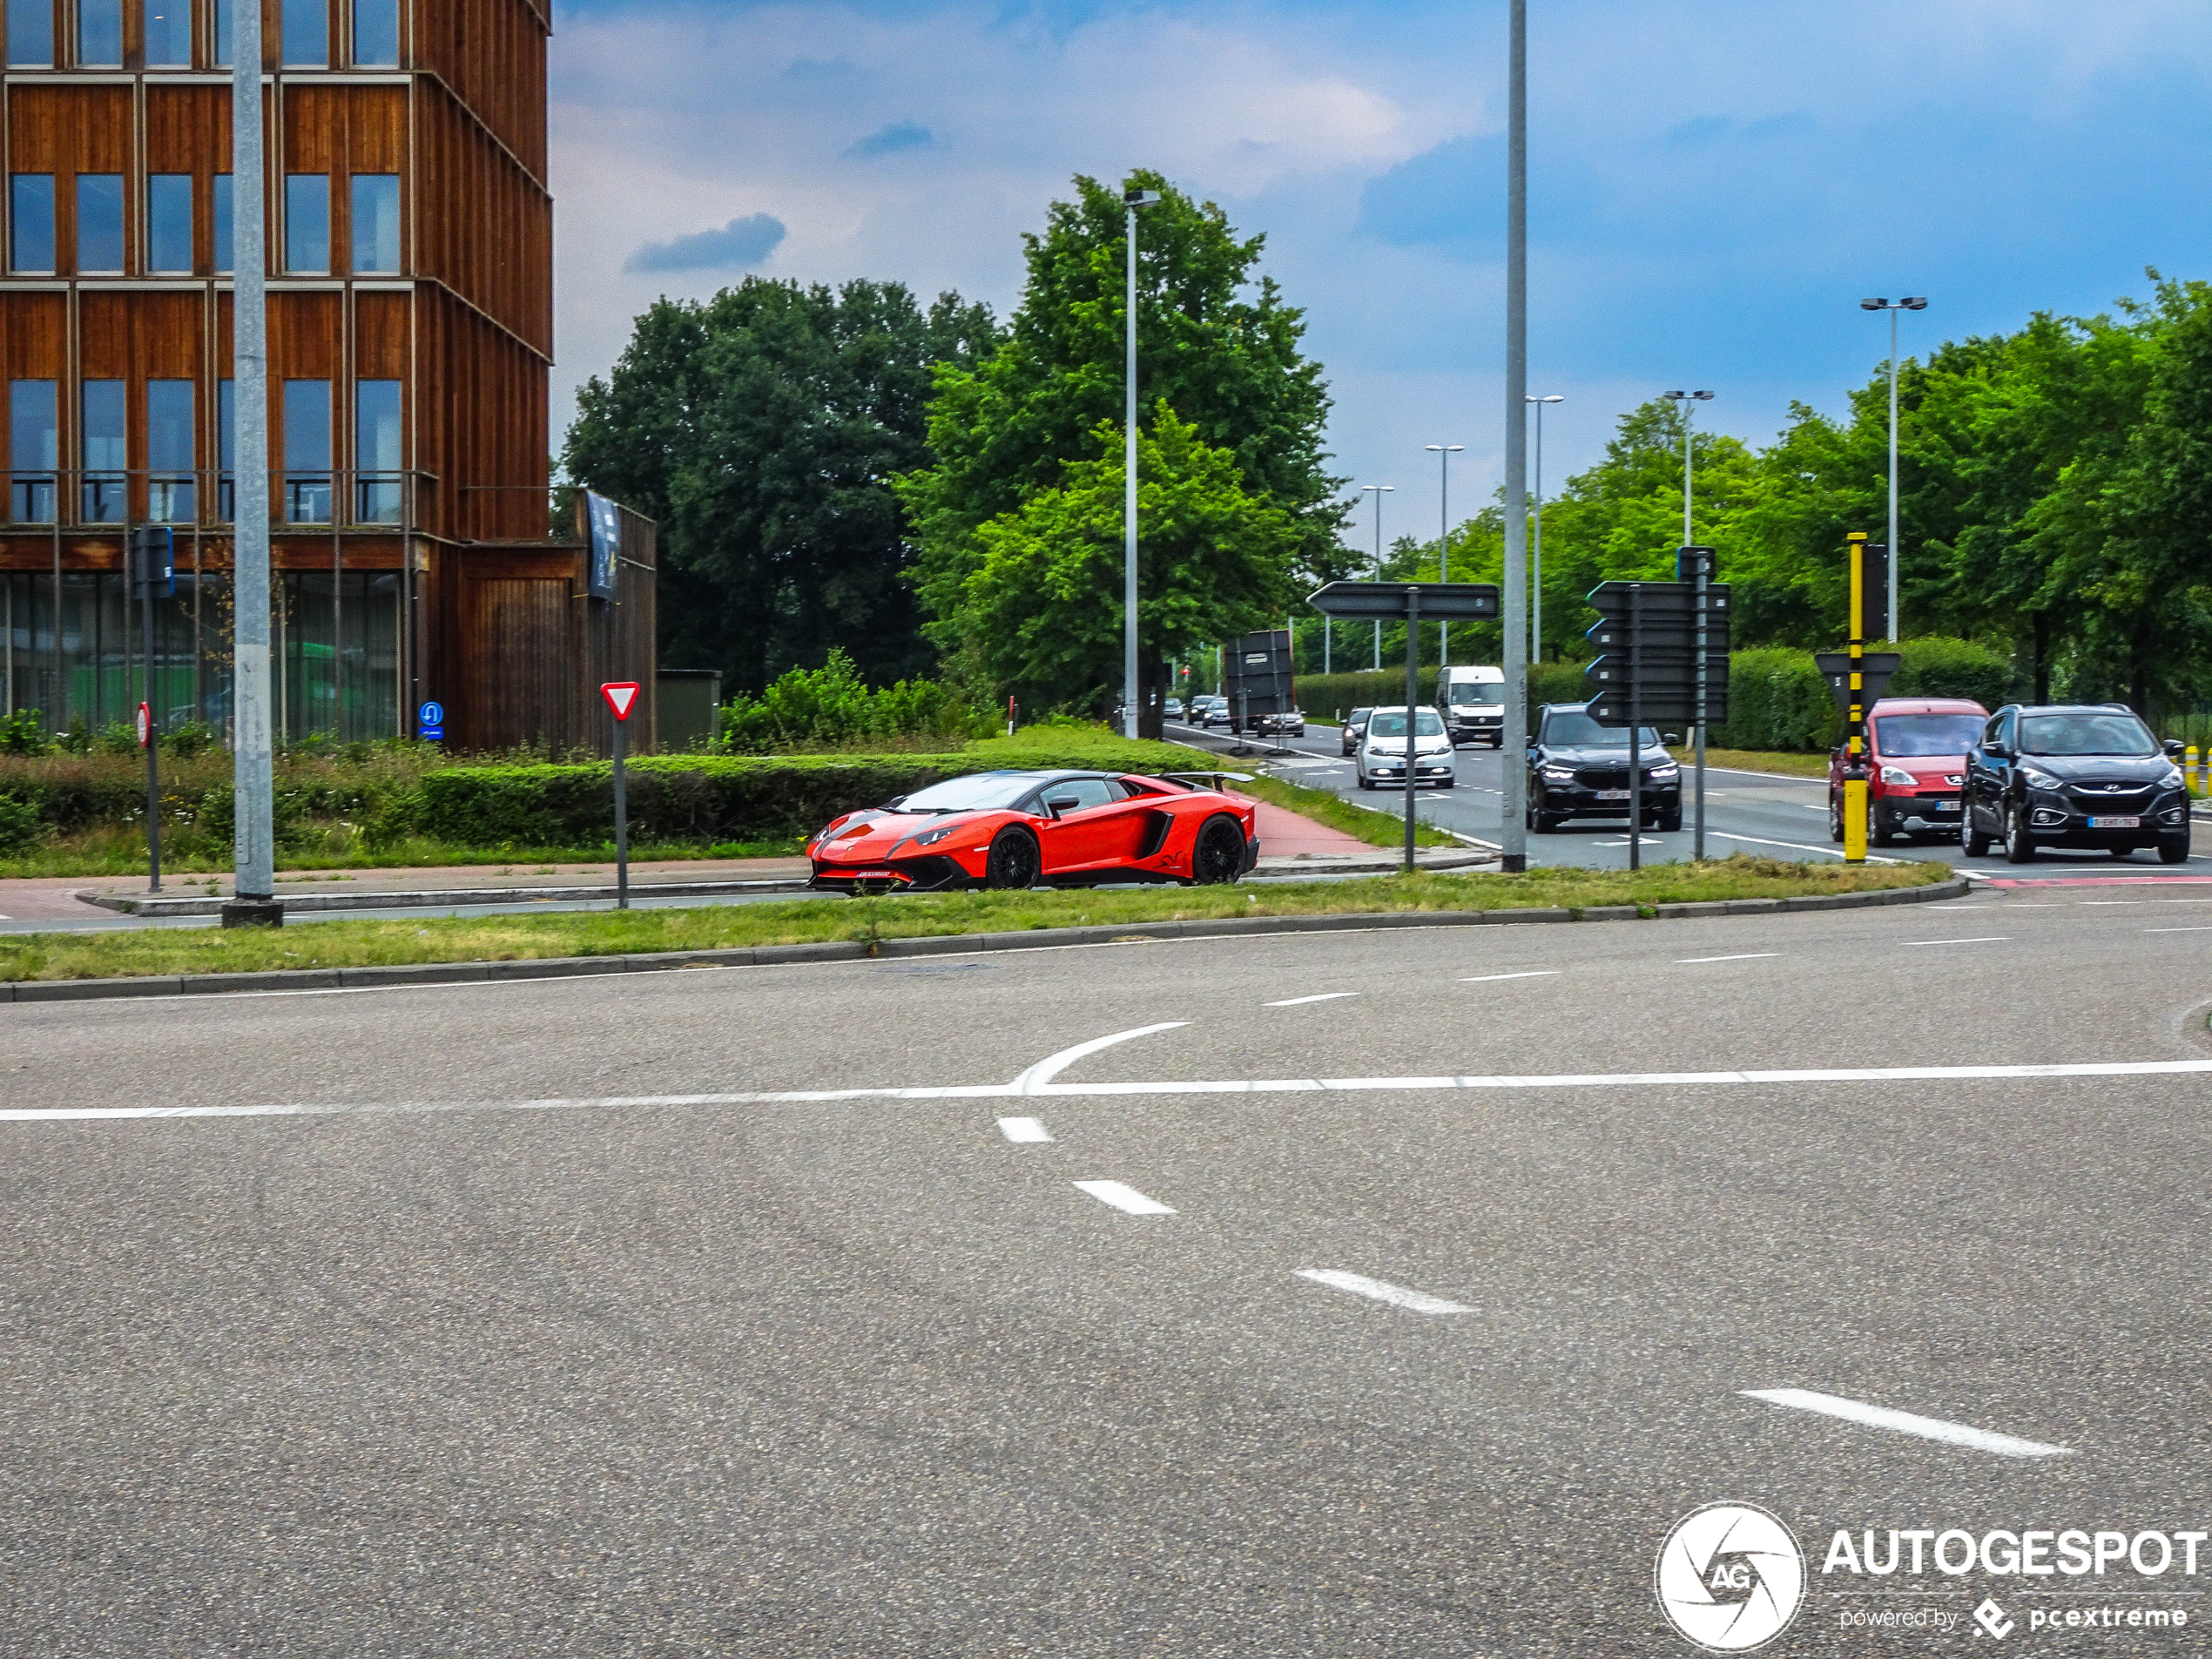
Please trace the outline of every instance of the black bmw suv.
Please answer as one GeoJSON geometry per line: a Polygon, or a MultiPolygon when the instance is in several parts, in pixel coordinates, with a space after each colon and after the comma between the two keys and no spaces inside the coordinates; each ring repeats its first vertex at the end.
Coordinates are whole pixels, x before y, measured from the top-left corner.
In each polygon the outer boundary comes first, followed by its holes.
{"type": "MultiPolygon", "coordinates": [[[[1580,817],[1616,818],[1625,821],[1629,813],[1628,731],[1599,725],[1587,711],[1587,705],[1547,705],[1541,709],[1537,731],[1527,750],[1527,828],[1538,833],[1552,833],[1566,819],[1580,817]]],[[[1639,733],[1642,821],[1662,831],[1677,831],[1682,826],[1681,775],[1678,763],[1662,747],[1656,730],[1645,726],[1639,733]]]]}
{"type": "Polygon", "coordinates": [[[1991,717],[1979,740],[1966,753],[1960,840],[1968,856],[1982,856],[1993,840],[2001,841],[2008,861],[2027,863],[2041,846],[2103,850],[2121,858],[2141,847],[2156,846],[2162,862],[2182,863],[2190,851],[2189,797],[2175,759],[2182,745],[2159,742],[2138,717],[2123,705],[2002,707],[1991,717]]]}

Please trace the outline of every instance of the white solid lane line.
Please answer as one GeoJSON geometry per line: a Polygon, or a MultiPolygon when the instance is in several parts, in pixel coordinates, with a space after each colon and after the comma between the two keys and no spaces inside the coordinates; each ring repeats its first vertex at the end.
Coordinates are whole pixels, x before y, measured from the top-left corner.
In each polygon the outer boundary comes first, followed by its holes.
{"type": "Polygon", "coordinates": [[[1563,970],[1531,970],[1520,972],[1490,974],[1460,979],[1459,982],[1467,983],[1493,982],[1501,981],[1523,979],[1532,977],[1555,976],[1563,970]]]}
{"type": "Polygon", "coordinates": [[[1770,958],[1777,956],[1781,953],[1748,953],[1694,959],[1676,959],[1676,965],[1688,965],[1770,958]]]}
{"type": "Polygon", "coordinates": [[[1157,1201],[1120,1182],[1108,1181],[1080,1181],[1073,1184],[1080,1190],[1105,1204],[1130,1214],[1140,1216],[1170,1215],[1177,1213],[1172,1208],[1157,1201]]]}
{"type": "Polygon", "coordinates": [[[2161,934],[2201,931],[2212,931],[2212,927],[2155,927],[2142,929],[2148,934],[2161,934]]]}
{"type": "Polygon", "coordinates": [[[1912,941],[1903,941],[1909,947],[1944,946],[1985,942],[2009,942],[2008,936],[1983,936],[1979,937],[1912,941]]]}
{"type": "Polygon", "coordinates": [[[1020,1096],[1042,1092],[1055,1076],[1075,1062],[1109,1047],[1140,1037],[1180,1028],[1190,1022],[1178,1021],[1157,1023],[1094,1039],[1054,1054],[1027,1069],[1008,1085],[1008,1091],[1020,1096]]]}
{"type": "MultiPolygon", "coordinates": [[[[1035,1092],[1055,1097],[1298,1093],[1539,1089],[1567,1088],[1765,1086],[1827,1082],[2165,1076],[2212,1074],[2212,1059],[2178,1061],[1635,1073],[1166,1081],[1050,1085],[1035,1092]]],[[[1016,1092],[1008,1083],[664,1096],[543,1098],[526,1100],[14,1109],[0,1109],[0,1123],[368,1115],[424,1115],[468,1111],[536,1111],[798,1104],[866,1100],[1004,1099],[1016,1092]]]]}
{"type": "Polygon", "coordinates": [[[1831,1416],[1861,1424],[2013,1458],[2040,1458],[2070,1454],[2070,1448],[2009,1436],[1954,1423],[1811,1391],[1785,1389],[1740,1391],[1746,1396],[1787,1407],[1831,1416]]]}
{"type": "Polygon", "coordinates": [[[1264,1007],[1283,1008],[1298,1006],[1332,1000],[1338,1000],[1362,995],[1355,992],[1339,992],[1336,993],[1318,994],[1264,1003],[1264,1007]]]}
{"type": "MultiPolygon", "coordinates": [[[[1716,839],[1757,845],[1784,846],[1797,851],[1818,853],[1840,859],[1845,856],[1844,849],[1838,846],[1800,844],[1764,838],[1757,838],[1729,833],[1708,828],[1708,835],[1716,839]]],[[[1898,864],[1907,860],[1879,856],[1870,853],[1865,855],[1865,860],[1870,863],[1898,864]]]]}
{"type": "Polygon", "coordinates": [[[1034,1117],[998,1117],[997,1126],[1008,1142],[1017,1143],[1050,1143],[1053,1139],[1040,1120],[1034,1117]]]}
{"type": "Polygon", "coordinates": [[[1474,1311],[1467,1305],[1355,1273],[1338,1270],[1298,1269],[1296,1276],[1419,1313],[1440,1314],[1468,1312],[1474,1311]]]}

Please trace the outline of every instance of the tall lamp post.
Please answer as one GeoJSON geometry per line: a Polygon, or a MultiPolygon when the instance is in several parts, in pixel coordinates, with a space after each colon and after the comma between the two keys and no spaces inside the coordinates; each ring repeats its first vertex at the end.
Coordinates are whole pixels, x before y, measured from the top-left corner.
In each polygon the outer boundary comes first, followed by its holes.
{"type": "MultiPolygon", "coordinates": [[[[1463,452],[1465,445],[1425,445],[1428,452],[1438,453],[1440,456],[1440,581],[1448,581],[1448,459],[1450,454],[1463,452]]],[[[1440,621],[1440,668],[1448,666],[1448,623],[1440,621]]]]}
{"type": "Polygon", "coordinates": [[[1524,403],[1535,406],[1534,537],[1530,584],[1530,661],[1541,661],[1541,539],[1543,500],[1541,453],[1543,406],[1563,402],[1563,395],[1538,395],[1524,394],[1524,403]]]}
{"type": "Polygon", "coordinates": [[[1124,622],[1124,736],[1134,740],[1138,735],[1139,702],[1137,480],[1137,429],[1136,225],[1138,211],[1162,199],[1157,192],[1130,187],[1124,192],[1126,222],[1125,377],[1124,622]]]}
{"type": "Polygon", "coordinates": [[[1695,402],[1713,400],[1716,394],[1710,390],[1671,390],[1662,394],[1663,398],[1676,401],[1683,417],[1684,456],[1683,544],[1689,545],[1695,543],[1692,527],[1692,465],[1691,431],[1695,402]]]}
{"type": "Polygon", "coordinates": [[[1898,313],[1902,310],[1921,311],[1928,303],[1923,295],[1892,301],[1882,297],[1861,300],[1862,311],[1886,311],[1890,317],[1887,552],[1886,637],[1892,641],[1898,639],[1899,628],[1899,571],[1902,554],[1898,545],[1898,313]]]}
{"type": "MultiPolygon", "coordinates": [[[[1394,486],[1371,485],[1362,486],[1363,493],[1372,493],[1374,496],[1375,560],[1374,566],[1375,580],[1382,579],[1382,495],[1394,492],[1394,486]]],[[[1374,624],[1373,669],[1379,672],[1380,662],[1380,623],[1378,619],[1374,624]]]]}
{"type": "Polygon", "coordinates": [[[1503,391],[1505,513],[1501,614],[1504,718],[1499,737],[1505,766],[1499,868],[1506,873],[1527,869],[1527,773],[1525,747],[1527,694],[1526,636],[1527,527],[1526,523],[1527,351],[1527,0],[1509,0],[1505,380],[1503,391]]]}

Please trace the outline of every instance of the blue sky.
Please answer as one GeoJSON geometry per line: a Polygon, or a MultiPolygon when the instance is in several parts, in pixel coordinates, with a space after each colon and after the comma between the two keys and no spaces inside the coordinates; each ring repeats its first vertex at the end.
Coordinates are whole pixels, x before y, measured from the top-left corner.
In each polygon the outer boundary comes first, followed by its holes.
{"type": "MultiPolygon", "coordinates": [[[[1309,347],[1329,370],[1339,472],[1397,487],[1385,531],[1433,529],[1436,442],[1463,443],[1453,493],[1468,505],[1496,485],[1501,453],[1504,0],[1377,4],[872,0],[581,0],[558,7],[552,57],[559,341],[556,426],[568,420],[575,386],[619,354],[632,315],[659,293],[700,298],[750,271],[811,281],[867,276],[1013,305],[1021,278],[1019,239],[1073,175],[1155,165],[1268,239],[1266,267],[1310,314],[1309,347]]],[[[2176,277],[2212,275],[2212,8],[2197,0],[1531,0],[1531,388],[1568,397],[1546,420],[1546,474],[1553,481],[1595,457],[1622,410],[1669,386],[1714,388],[1702,421],[1764,442],[1797,399],[1832,411],[1885,353],[1886,326],[1856,307],[1862,294],[1927,293],[1930,309],[1905,321],[1905,348],[2017,327],[2033,309],[2090,314],[2148,288],[2145,265],[2176,277]]]]}

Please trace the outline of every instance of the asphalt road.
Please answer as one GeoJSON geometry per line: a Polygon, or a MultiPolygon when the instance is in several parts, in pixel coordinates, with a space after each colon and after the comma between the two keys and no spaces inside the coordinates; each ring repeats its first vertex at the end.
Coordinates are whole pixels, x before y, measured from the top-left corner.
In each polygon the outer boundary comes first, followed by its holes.
{"type": "Polygon", "coordinates": [[[1965,1621],[1986,1595],[2026,1637],[2032,1613],[2183,1609],[2188,1629],[2067,1632],[2065,1652],[2198,1653],[2212,1608],[2171,1540],[2212,1526],[2204,1120],[2212,1096],[2212,886],[1994,893],[1943,906],[1752,919],[1333,934],[1042,950],[995,961],[815,965],[383,991],[15,1007],[0,1011],[6,1245],[0,1652],[34,1654],[1491,1656],[1688,1655],[1654,1598],[1653,1561],[1675,1520],[1716,1500],[1756,1502],[1784,1519],[1808,1554],[1805,1605],[1770,1654],[1851,1655],[1984,1646],[1969,1622],[1942,1635],[1844,1628],[1854,1614],[1965,1621]],[[2161,1576],[1823,1574],[1835,1528],[2163,1532],[2177,1564],[2161,1576]],[[2005,1068],[2177,1063],[2201,1069],[2037,1076],[2005,1068]]]}
{"type": "MultiPolygon", "coordinates": [[[[1828,840],[1825,780],[1708,768],[1707,855],[1720,858],[1737,851],[1788,859],[1843,858],[1842,847],[1828,840]]],[[[1468,747],[1456,751],[1453,788],[1425,787],[1417,797],[1420,817],[1435,826],[1488,845],[1497,845],[1502,830],[1504,756],[1490,749],[1468,747]]],[[[1339,728],[1314,726],[1306,736],[1270,745],[1293,754],[1265,762],[1267,771],[1309,787],[1322,788],[1378,810],[1402,813],[1402,790],[1361,792],[1351,758],[1342,755],[1339,728]]],[[[1527,835],[1527,860],[1534,865],[1626,868],[1629,851],[1626,824],[1574,819],[1552,835],[1527,835]]],[[[2013,876],[2023,873],[1998,854],[1967,860],[1954,839],[1932,836],[1870,850],[1874,857],[1895,860],[1939,859],[1977,874],[2013,876]]],[[[2120,861],[2102,853],[2047,849],[2040,853],[2034,868],[2103,873],[2173,872],[2148,850],[2120,861]]],[[[1683,762],[1685,824],[1677,833],[1643,832],[1642,855],[1646,863],[1689,859],[1693,853],[1690,754],[1686,745],[1669,751],[1683,762]]],[[[1171,726],[1170,736],[1220,751],[1234,742],[1222,732],[1171,726]]],[[[2212,836],[2202,825],[2188,869],[2212,874],[2212,836]]]]}

